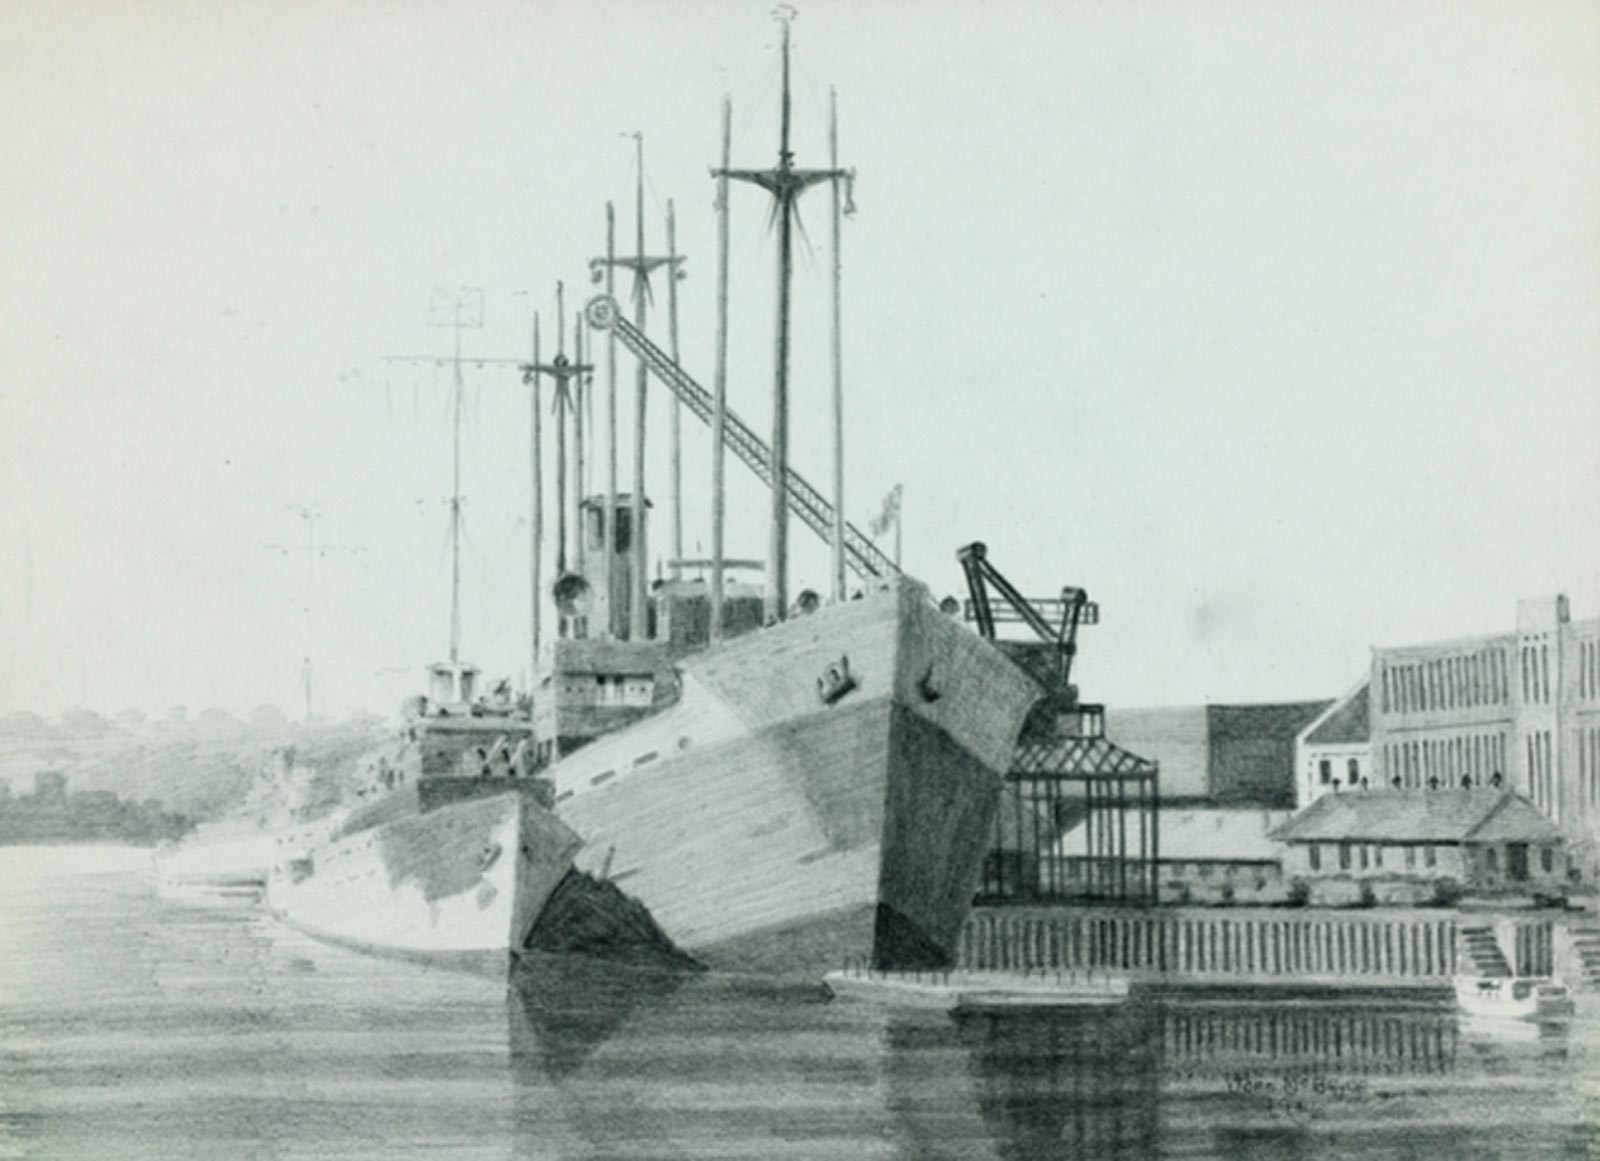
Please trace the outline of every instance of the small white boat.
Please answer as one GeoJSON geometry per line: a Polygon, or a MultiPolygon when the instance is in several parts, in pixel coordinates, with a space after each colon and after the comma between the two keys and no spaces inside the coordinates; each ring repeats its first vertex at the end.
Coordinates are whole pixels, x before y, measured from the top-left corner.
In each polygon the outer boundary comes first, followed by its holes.
{"type": "Polygon", "coordinates": [[[849,969],[827,973],[824,984],[834,997],[865,999],[902,1007],[930,1008],[949,1011],[1023,1007],[1031,1008],[1093,1006],[1121,1003],[1129,994],[1129,981],[1124,978],[1078,972],[1051,972],[1020,975],[1000,972],[929,972],[849,969]]]}
{"type": "Polygon", "coordinates": [[[1536,1020],[1568,1014],[1572,1011],[1573,1003],[1570,989],[1553,979],[1536,977],[1502,977],[1456,976],[1454,984],[1458,1008],[1469,1015],[1494,1019],[1536,1020]]]}

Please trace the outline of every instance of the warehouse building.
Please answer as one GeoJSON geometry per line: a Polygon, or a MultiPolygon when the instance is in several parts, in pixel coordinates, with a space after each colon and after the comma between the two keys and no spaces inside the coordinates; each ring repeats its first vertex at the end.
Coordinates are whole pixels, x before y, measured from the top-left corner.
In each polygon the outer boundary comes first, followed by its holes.
{"type": "Polygon", "coordinates": [[[1592,884],[1600,870],[1600,619],[1573,622],[1566,597],[1519,600],[1512,632],[1374,649],[1367,678],[1307,725],[1296,741],[1296,798],[1302,809],[1331,793],[1363,788],[1427,790],[1501,788],[1521,794],[1562,833],[1574,876],[1592,884]]]}

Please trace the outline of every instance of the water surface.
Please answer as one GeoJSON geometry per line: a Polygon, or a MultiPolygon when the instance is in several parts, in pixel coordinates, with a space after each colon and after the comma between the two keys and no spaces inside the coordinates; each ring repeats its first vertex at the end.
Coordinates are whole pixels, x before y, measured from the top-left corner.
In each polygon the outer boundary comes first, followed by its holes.
{"type": "Polygon", "coordinates": [[[675,979],[545,961],[509,989],[501,982],[331,949],[278,926],[249,903],[179,902],[155,895],[145,852],[111,848],[0,848],[0,1158],[586,1158],[590,1157],[913,1158],[1516,1158],[1600,1156],[1600,997],[1584,996],[1570,1026],[1475,1025],[1438,1006],[1137,1000],[1116,1010],[955,1018],[822,1000],[819,992],[720,978],[675,979]]]}

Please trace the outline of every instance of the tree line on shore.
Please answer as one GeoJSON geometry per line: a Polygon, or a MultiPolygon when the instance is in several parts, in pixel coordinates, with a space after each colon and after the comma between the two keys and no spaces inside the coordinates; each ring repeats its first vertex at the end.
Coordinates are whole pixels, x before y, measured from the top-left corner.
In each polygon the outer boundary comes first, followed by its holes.
{"type": "Polygon", "coordinates": [[[165,809],[159,800],[129,801],[108,790],[90,790],[68,793],[66,777],[58,772],[44,772],[37,775],[32,793],[13,795],[8,785],[0,782],[0,845],[19,845],[78,842],[114,842],[147,845],[178,839],[193,828],[194,821],[182,813],[165,809]]]}

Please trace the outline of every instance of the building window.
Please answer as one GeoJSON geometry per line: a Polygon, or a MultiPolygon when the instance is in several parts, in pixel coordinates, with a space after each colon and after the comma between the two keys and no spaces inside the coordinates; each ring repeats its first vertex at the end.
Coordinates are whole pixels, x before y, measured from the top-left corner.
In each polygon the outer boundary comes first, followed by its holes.
{"type": "Polygon", "coordinates": [[[1412,868],[1415,864],[1415,847],[1408,845],[1404,847],[1404,863],[1407,868],[1412,868]]]}
{"type": "Polygon", "coordinates": [[[1434,846],[1430,845],[1423,845],[1424,865],[1427,867],[1436,867],[1436,851],[1434,846]]]}
{"type": "Polygon", "coordinates": [[[1351,866],[1351,844],[1342,841],[1339,845],[1339,868],[1342,870],[1348,870],[1351,866]]]}
{"type": "Polygon", "coordinates": [[[1374,865],[1379,868],[1384,867],[1383,854],[1383,848],[1380,844],[1373,847],[1374,861],[1374,865]]]}
{"type": "Polygon", "coordinates": [[[1308,850],[1309,867],[1313,871],[1321,871],[1321,852],[1319,844],[1314,843],[1309,845],[1308,850]]]}
{"type": "Polygon", "coordinates": [[[1491,846],[1484,849],[1485,861],[1487,868],[1490,872],[1498,872],[1498,853],[1495,847],[1491,846]]]}
{"type": "Polygon", "coordinates": [[[1546,873],[1552,873],[1554,869],[1554,851],[1552,847],[1548,846],[1541,847],[1540,857],[1542,870],[1546,873]]]}
{"type": "Polygon", "coordinates": [[[1361,844],[1359,849],[1360,867],[1363,871],[1369,867],[1369,857],[1368,846],[1365,844],[1361,844]]]}
{"type": "Polygon", "coordinates": [[[1349,784],[1355,785],[1359,783],[1360,770],[1358,758],[1351,757],[1347,761],[1347,771],[1349,784]]]}
{"type": "Polygon", "coordinates": [[[1319,763],[1319,780],[1321,785],[1327,785],[1331,783],[1332,762],[1328,759],[1322,759],[1319,763]]]}

